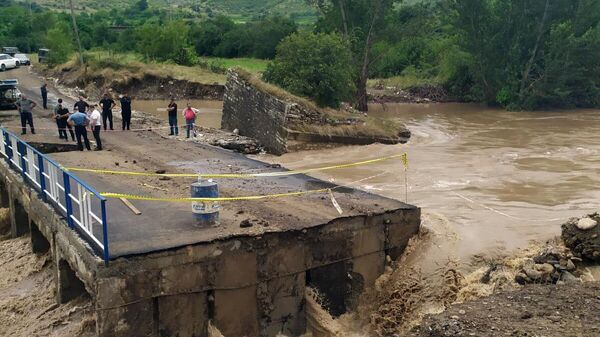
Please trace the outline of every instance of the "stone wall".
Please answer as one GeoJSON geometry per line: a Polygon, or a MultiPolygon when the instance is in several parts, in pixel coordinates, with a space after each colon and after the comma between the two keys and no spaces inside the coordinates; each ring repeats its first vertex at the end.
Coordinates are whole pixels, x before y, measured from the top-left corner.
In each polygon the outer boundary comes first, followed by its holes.
{"type": "MultiPolygon", "coordinates": [[[[356,114],[348,113],[347,115],[331,114],[304,99],[297,97],[251,78],[252,75],[236,70],[229,70],[225,87],[222,121],[222,128],[229,131],[238,130],[240,135],[256,139],[269,153],[279,155],[295,149],[293,144],[300,142],[307,143],[333,143],[359,145],[364,145],[378,142],[388,144],[406,143],[410,137],[410,131],[404,127],[399,130],[396,137],[372,135],[368,136],[358,134],[350,135],[344,133],[337,135],[322,134],[314,129],[307,131],[306,126],[329,126],[333,127],[355,125],[364,125],[365,121],[356,114]]],[[[344,110],[349,113],[349,108],[344,110]]]]}
{"type": "Polygon", "coordinates": [[[256,139],[268,152],[276,154],[282,154],[287,152],[286,144],[287,140],[286,121],[286,114],[288,110],[288,103],[268,94],[258,90],[244,79],[237,73],[233,71],[229,71],[225,90],[223,106],[222,128],[230,131],[239,130],[239,134],[256,139]]]}

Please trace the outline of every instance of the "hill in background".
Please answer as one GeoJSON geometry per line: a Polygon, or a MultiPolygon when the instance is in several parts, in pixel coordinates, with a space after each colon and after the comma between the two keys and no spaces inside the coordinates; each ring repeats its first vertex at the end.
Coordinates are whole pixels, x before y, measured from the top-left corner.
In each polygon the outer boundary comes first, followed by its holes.
{"type": "MultiPolygon", "coordinates": [[[[280,15],[289,17],[300,24],[310,23],[316,21],[316,10],[307,4],[305,0],[191,0],[148,0],[150,7],[165,9],[171,8],[176,13],[185,14],[192,17],[203,18],[211,16],[222,15],[228,16],[237,22],[243,22],[262,17],[272,15],[280,15]]],[[[114,8],[125,8],[130,7],[138,1],[108,0],[101,1],[93,0],[73,0],[76,11],[94,11],[103,9],[108,10],[114,8]]],[[[64,0],[31,0],[35,3],[46,8],[57,10],[65,10],[68,5],[68,1],[64,0]]],[[[21,0],[21,2],[25,2],[29,0],[21,0]]]]}

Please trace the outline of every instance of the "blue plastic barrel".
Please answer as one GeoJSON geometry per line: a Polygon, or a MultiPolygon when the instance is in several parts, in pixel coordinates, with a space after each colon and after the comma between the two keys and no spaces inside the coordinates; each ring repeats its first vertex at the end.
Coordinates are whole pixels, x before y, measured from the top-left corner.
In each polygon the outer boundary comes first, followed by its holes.
{"type": "MultiPolygon", "coordinates": [[[[206,202],[194,201],[192,204],[192,210],[195,218],[200,226],[213,226],[218,223],[220,206],[215,202],[206,202]]],[[[191,185],[191,198],[219,198],[218,184],[211,180],[201,180],[191,185]]]]}

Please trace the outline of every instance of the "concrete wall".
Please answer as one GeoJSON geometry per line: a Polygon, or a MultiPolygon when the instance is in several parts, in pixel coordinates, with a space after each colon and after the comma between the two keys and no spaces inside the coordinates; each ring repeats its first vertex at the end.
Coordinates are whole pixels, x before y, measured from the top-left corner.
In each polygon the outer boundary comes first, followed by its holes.
{"type": "Polygon", "coordinates": [[[233,71],[229,71],[225,89],[223,107],[222,128],[231,131],[238,129],[241,135],[250,137],[259,141],[270,153],[281,154],[286,152],[287,132],[285,128],[286,120],[286,113],[289,104],[274,97],[258,90],[253,86],[242,78],[239,74],[233,71]]]}
{"type": "Polygon", "coordinates": [[[419,231],[420,209],[408,208],[382,214],[338,219],[328,224],[300,231],[265,234],[261,237],[245,237],[191,246],[176,250],[114,261],[98,275],[97,299],[98,325],[100,336],[135,336],[142,328],[145,336],[206,336],[206,327],[209,319],[226,336],[260,336],[271,337],[280,332],[290,336],[300,336],[306,330],[305,291],[307,284],[318,288],[328,301],[333,314],[340,314],[354,308],[358,295],[384,271],[386,254],[396,258],[404,249],[410,237],[419,231]],[[120,321],[117,333],[115,323],[120,321]]]}

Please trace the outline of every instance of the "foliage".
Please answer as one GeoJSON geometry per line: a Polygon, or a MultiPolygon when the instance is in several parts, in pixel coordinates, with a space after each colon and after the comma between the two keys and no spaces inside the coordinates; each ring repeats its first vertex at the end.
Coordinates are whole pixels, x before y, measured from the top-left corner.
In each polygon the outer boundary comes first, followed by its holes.
{"type": "Polygon", "coordinates": [[[57,65],[66,62],[75,49],[75,47],[71,37],[70,27],[65,24],[61,24],[49,30],[46,35],[45,44],[52,47],[52,51],[49,55],[48,62],[51,65],[57,65]]]}
{"type": "Polygon", "coordinates": [[[190,36],[196,51],[199,55],[209,55],[221,57],[249,57],[270,59],[274,57],[276,47],[283,38],[291,34],[297,30],[296,24],[291,20],[281,17],[270,17],[262,19],[258,21],[236,25],[231,19],[221,16],[196,24],[192,24],[190,36]]]}
{"type": "Polygon", "coordinates": [[[451,8],[453,12],[453,25],[460,37],[459,46],[471,55],[471,71],[476,87],[480,89],[486,102],[500,104],[510,109],[532,109],[550,106],[598,106],[600,99],[600,71],[597,60],[600,55],[600,2],[593,0],[558,0],[554,1],[524,0],[495,1],[491,0],[453,0],[451,8]]]}
{"type": "Polygon", "coordinates": [[[320,106],[338,107],[342,101],[350,98],[354,89],[352,71],[352,62],[348,44],[342,37],[334,33],[327,34],[323,33],[301,32],[288,37],[277,47],[277,55],[273,63],[269,64],[263,78],[268,82],[273,83],[297,95],[308,97],[312,99],[320,106]]]}
{"type": "Polygon", "coordinates": [[[188,25],[182,21],[173,21],[162,25],[151,23],[147,23],[140,27],[136,30],[137,42],[136,50],[150,60],[166,61],[171,60],[184,65],[189,65],[193,64],[195,55],[187,48],[189,47],[187,38],[189,29],[188,25]]]}

